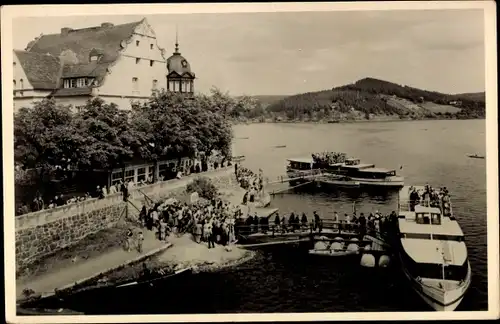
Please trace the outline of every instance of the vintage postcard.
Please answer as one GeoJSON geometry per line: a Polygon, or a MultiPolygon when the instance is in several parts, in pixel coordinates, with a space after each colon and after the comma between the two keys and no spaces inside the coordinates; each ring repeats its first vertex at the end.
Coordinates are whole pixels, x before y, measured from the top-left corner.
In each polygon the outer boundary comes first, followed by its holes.
{"type": "Polygon", "coordinates": [[[374,2],[334,3],[272,3],[2,6],[2,92],[6,310],[8,323],[276,321],[305,320],[462,319],[498,318],[499,314],[499,260],[496,9],[493,1],[374,2]]]}

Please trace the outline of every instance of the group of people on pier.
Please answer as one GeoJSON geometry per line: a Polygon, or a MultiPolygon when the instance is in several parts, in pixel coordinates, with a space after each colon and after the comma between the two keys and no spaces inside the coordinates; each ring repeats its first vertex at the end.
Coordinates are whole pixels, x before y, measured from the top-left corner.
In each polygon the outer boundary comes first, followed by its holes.
{"type": "Polygon", "coordinates": [[[367,216],[363,213],[358,214],[355,212],[351,214],[345,213],[342,220],[336,211],[332,220],[323,220],[315,210],[312,216],[311,222],[308,218],[306,213],[302,213],[301,217],[293,212],[287,217],[276,212],[273,224],[269,224],[269,218],[265,217],[251,216],[247,217],[244,223],[236,221],[236,232],[241,234],[264,233],[291,233],[299,231],[303,232],[306,231],[321,233],[327,226],[334,230],[356,232],[363,235],[367,233],[375,234],[378,233],[386,233],[390,231],[392,226],[397,222],[397,215],[395,211],[388,215],[384,215],[378,212],[371,213],[367,216]]]}
{"type": "Polygon", "coordinates": [[[252,170],[242,167],[235,163],[235,175],[238,182],[243,189],[247,190],[243,197],[242,203],[245,205],[249,202],[255,202],[258,195],[263,193],[264,184],[263,173],[261,169],[259,169],[259,174],[255,174],[252,170]]]}
{"type": "Polygon", "coordinates": [[[191,204],[183,203],[170,199],[161,203],[157,203],[148,209],[144,205],[140,213],[139,218],[147,229],[157,231],[159,240],[166,240],[170,233],[182,234],[187,233],[193,234],[194,239],[197,243],[204,242],[208,243],[208,248],[213,248],[217,244],[227,245],[235,241],[234,220],[237,213],[228,203],[224,202],[220,199],[214,199],[210,201],[203,200],[198,203],[191,204]]]}

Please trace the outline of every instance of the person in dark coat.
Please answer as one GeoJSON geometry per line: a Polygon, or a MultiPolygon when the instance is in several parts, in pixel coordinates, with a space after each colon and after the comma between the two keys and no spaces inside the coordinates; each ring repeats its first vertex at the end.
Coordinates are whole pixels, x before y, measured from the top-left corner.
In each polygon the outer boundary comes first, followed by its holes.
{"type": "Polygon", "coordinates": [[[147,213],[146,206],[144,205],[141,210],[139,216],[139,221],[140,221],[142,225],[146,225],[146,221],[147,213]]]}
{"type": "Polygon", "coordinates": [[[315,211],[313,212],[314,222],[314,229],[315,231],[319,229],[320,229],[320,225],[321,221],[320,217],[317,213],[317,211],[315,211]]]}
{"type": "Polygon", "coordinates": [[[274,222],[274,231],[277,231],[279,229],[281,221],[279,220],[281,220],[280,216],[278,212],[276,212],[276,214],[274,222]]]}
{"type": "Polygon", "coordinates": [[[301,222],[303,227],[306,227],[308,222],[308,221],[307,217],[305,213],[302,214],[301,222]]]}
{"type": "Polygon", "coordinates": [[[288,225],[289,223],[289,225],[293,232],[295,229],[295,214],[292,212],[290,215],[288,225]]]}

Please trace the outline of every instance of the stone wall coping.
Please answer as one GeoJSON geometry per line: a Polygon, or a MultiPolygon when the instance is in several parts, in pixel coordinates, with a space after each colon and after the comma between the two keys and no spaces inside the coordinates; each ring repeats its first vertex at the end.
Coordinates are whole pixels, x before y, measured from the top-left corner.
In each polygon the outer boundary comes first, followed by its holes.
{"type": "MultiPolygon", "coordinates": [[[[68,218],[85,213],[118,204],[124,201],[121,193],[117,193],[108,196],[102,199],[95,198],[91,198],[81,202],[65,205],[50,209],[46,209],[39,211],[15,217],[15,224],[16,232],[24,229],[31,228],[53,222],[62,219],[68,218]]],[[[160,189],[165,189],[165,187],[172,187],[168,190],[187,185],[190,181],[198,177],[213,177],[227,175],[235,169],[231,166],[189,175],[180,179],[173,179],[152,184],[140,187],[135,187],[129,192],[132,199],[142,197],[143,193],[149,196],[149,194],[154,196],[154,192],[160,189]]]]}

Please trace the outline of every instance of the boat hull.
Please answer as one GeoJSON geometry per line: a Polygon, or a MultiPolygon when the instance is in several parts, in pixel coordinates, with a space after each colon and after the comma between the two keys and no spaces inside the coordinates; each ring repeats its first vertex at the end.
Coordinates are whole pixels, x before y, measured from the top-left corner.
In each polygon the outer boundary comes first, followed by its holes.
{"type": "Polygon", "coordinates": [[[463,285],[459,286],[458,288],[441,293],[436,293],[436,290],[431,287],[426,286],[410,275],[405,266],[401,258],[400,259],[402,271],[407,279],[410,283],[411,287],[420,297],[426,304],[436,311],[454,311],[459,305],[463,299],[471,283],[471,272],[470,263],[468,263],[468,272],[463,285]]]}

